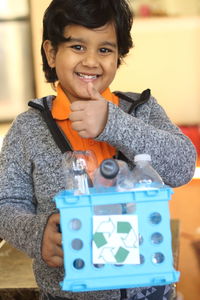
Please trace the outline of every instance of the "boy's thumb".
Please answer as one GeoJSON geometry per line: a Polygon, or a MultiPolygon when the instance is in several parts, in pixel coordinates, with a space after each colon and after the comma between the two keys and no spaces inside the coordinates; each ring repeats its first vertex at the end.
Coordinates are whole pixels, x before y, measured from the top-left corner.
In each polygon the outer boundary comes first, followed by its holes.
{"type": "Polygon", "coordinates": [[[97,91],[92,82],[89,82],[87,86],[88,93],[92,101],[93,100],[101,100],[102,98],[101,94],[97,91]]]}

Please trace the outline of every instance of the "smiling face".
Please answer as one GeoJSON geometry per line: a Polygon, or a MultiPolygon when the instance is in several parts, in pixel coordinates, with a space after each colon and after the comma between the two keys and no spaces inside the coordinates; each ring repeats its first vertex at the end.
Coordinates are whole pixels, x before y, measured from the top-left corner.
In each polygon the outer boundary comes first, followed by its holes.
{"type": "Polygon", "coordinates": [[[60,44],[56,53],[53,48],[50,41],[44,41],[44,48],[47,58],[49,66],[53,68],[55,67],[58,79],[65,93],[71,102],[79,100],[88,100],[89,98],[87,87],[88,82],[92,82],[97,91],[101,93],[108,87],[113,80],[115,76],[118,64],[118,54],[117,39],[114,24],[110,23],[99,28],[91,29],[78,25],[69,25],[65,27],[64,36],[67,38],[71,37],[69,41],[60,44]]]}

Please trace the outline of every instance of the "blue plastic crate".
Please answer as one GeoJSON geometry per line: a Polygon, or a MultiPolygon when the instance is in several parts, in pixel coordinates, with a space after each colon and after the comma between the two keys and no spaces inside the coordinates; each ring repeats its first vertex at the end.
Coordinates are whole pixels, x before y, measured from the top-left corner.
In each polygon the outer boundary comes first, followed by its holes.
{"type": "MultiPolygon", "coordinates": [[[[105,193],[98,193],[91,187],[89,195],[74,195],[72,191],[62,191],[54,198],[56,205],[60,212],[61,220],[62,241],[64,253],[64,264],[65,274],[63,282],[61,284],[62,290],[75,292],[113,289],[163,285],[169,284],[178,281],[180,273],[173,269],[173,260],[171,242],[170,219],[168,201],[171,199],[172,189],[167,186],[161,189],[143,190],[136,190],[128,192],[116,192],[112,187],[105,193]],[[93,232],[93,227],[99,217],[95,216],[96,208],[102,205],[112,205],[115,204],[122,209],[120,212],[114,216],[106,213],[101,218],[108,218],[112,221],[116,218],[116,222],[113,227],[120,238],[120,242],[125,242],[126,248],[119,246],[117,249],[106,247],[108,238],[113,237],[114,231],[100,232],[93,232]],[[138,231],[138,235],[134,235],[136,243],[129,250],[130,244],[129,234],[135,234],[132,223],[126,219],[137,221],[138,231]],[[106,253],[105,257],[102,255],[96,259],[103,259],[105,263],[93,263],[93,257],[94,255],[93,250],[96,246],[97,252],[103,249],[101,253],[106,253]],[[139,261],[132,263],[124,264],[125,259],[130,256],[129,251],[134,255],[135,251],[139,251],[135,257],[139,255],[139,261]],[[109,254],[115,262],[109,263],[107,260],[109,254]],[[125,210],[130,206],[132,210],[125,210]]],[[[101,222],[100,224],[107,225],[106,223],[101,222]]],[[[111,222],[106,228],[110,228],[111,222]]]]}

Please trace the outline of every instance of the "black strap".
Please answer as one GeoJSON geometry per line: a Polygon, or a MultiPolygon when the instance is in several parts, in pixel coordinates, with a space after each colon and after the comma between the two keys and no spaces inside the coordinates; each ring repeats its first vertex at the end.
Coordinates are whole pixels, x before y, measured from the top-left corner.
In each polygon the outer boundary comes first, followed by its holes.
{"type": "Polygon", "coordinates": [[[53,118],[50,110],[49,109],[47,102],[47,98],[45,96],[42,100],[44,106],[42,106],[33,102],[30,101],[28,104],[30,106],[39,110],[40,110],[42,116],[50,131],[55,142],[58,146],[63,154],[64,153],[67,151],[73,151],[72,147],[67,139],[60,129],[57,124],[53,118]]]}
{"type": "MultiPolygon", "coordinates": [[[[133,102],[133,100],[131,98],[124,94],[120,92],[116,92],[115,94],[122,99],[123,99],[128,102],[130,102],[132,103],[128,111],[128,114],[130,114],[140,105],[146,102],[150,99],[151,93],[150,89],[146,89],[141,93],[139,99],[133,102]]],[[[117,159],[122,160],[128,163],[129,161],[125,155],[120,151],[119,151],[115,157],[117,159]]]]}
{"type": "Polygon", "coordinates": [[[129,109],[128,112],[128,114],[130,114],[140,105],[148,101],[151,95],[151,93],[150,89],[147,89],[143,91],[140,95],[139,99],[133,102],[133,100],[129,97],[126,95],[120,92],[116,92],[115,94],[122,99],[123,99],[128,102],[131,102],[132,104],[129,109]]]}
{"type": "Polygon", "coordinates": [[[127,290],[125,289],[120,289],[120,293],[121,295],[120,300],[124,300],[127,299],[127,290]]]}

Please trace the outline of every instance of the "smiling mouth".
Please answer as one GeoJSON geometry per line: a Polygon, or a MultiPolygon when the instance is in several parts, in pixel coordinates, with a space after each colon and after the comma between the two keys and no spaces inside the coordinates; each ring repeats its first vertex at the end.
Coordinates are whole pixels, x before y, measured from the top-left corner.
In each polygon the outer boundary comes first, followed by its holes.
{"type": "Polygon", "coordinates": [[[76,75],[83,79],[90,80],[94,80],[98,78],[99,77],[101,76],[97,74],[88,74],[76,72],[76,75]]]}

